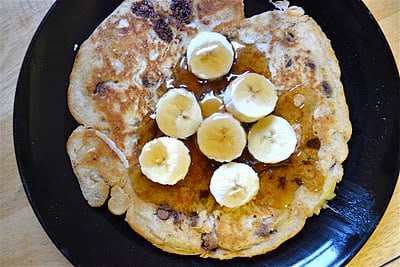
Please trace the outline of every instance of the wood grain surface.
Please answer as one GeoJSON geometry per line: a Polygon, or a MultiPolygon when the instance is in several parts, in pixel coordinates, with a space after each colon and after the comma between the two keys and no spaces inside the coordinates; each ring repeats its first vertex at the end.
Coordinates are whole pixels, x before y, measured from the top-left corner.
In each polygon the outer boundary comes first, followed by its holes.
{"type": "MultiPolygon", "coordinates": [[[[70,262],[62,255],[45,233],[34,214],[25,194],[18,172],[14,152],[12,130],[12,118],[14,97],[18,74],[25,53],[31,39],[37,27],[55,0],[0,0],[0,103],[1,107],[0,118],[0,160],[1,164],[0,205],[0,266],[71,266],[70,262]]],[[[400,186],[398,182],[395,192],[384,216],[375,231],[367,242],[347,266],[400,266],[400,186]]],[[[389,43],[399,68],[400,38],[400,0],[363,0],[381,27],[389,43]]]]}

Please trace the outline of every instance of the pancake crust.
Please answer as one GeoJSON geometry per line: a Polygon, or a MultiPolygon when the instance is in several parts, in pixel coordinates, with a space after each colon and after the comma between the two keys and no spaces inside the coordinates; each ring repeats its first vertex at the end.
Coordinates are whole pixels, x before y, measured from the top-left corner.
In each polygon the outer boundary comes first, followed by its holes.
{"type": "Polygon", "coordinates": [[[274,249],[300,231],[307,217],[318,214],[327,201],[333,198],[335,187],[343,175],[342,163],[348,155],[347,144],[351,134],[351,127],[337,60],[329,41],[317,23],[298,7],[285,7],[245,19],[242,0],[219,1],[200,0],[190,1],[140,1],[126,0],[106,19],[80,47],[70,78],[68,93],[68,104],[71,112],[80,125],[71,135],[67,144],[67,151],[84,196],[90,206],[97,207],[106,203],[113,214],[126,214],[126,220],[135,231],[163,250],[173,253],[223,259],[254,256],[274,249]],[[257,52],[268,65],[267,75],[278,88],[279,100],[274,113],[287,119],[294,127],[298,140],[296,151],[288,160],[276,165],[253,164],[260,177],[260,190],[255,199],[243,206],[233,209],[219,206],[209,192],[208,186],[212,171],[210,163],[201,158],[193,158],[187,178],[173,186],[163,186],[147,180],[141,173],[138,164],[138,155],[143,144],[158,135],[154,121],[149,115],[153,113],[158,99],[166,90],[176,68],[181,64],[188,43],[199,31],[216,31],[245,46],[255,47],[257,52]]]}

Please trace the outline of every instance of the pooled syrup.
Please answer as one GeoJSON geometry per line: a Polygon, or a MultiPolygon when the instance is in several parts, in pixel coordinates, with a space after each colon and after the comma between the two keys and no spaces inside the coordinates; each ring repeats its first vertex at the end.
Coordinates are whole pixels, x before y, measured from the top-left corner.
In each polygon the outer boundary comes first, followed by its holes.
{"type": "MultiPolygon", "coordinates": [[[[260,188],[254,200],[255,204],[260,207],[269,207],[283,209],[293,200],[296,189],[303,184],[311,191],[320,191],[324,181],[324,176],[317,170],[318,155],[318,147],[308,145],[309,141],[315,139],[312,128],[313,122],[313,112],[315,108],[317,93],[306,87],[299,86],[291,90],[278,92],[279,98],[273,114],[283,117],[294,127],[299,139],[295,152],[286,160],[275,164],[266,164],[258,161],[245,149],[240,157],[233,161],[247,163],[258,173],[260,180],[260,188]]],[[[183,141],[190,150],[191,164],[187,175],[185,179],[172,186],[162,185],[152,182],[141,174],[139,167],[132,167],[131,172],[131,179],[134,189],[141,199],[152,203],[169,205],[172,210],[189,214],[197,211],[204,210],[211,211],[216,203],[209,191],[209,183],[214,170],[222,164],[209,159],[202,154],[198,148],[196,134],[183,141]]],[[[223,93],[228,84],[236,77],[246,72],[255,72],[270,78],[268,62],[262,52],[252,45],[242,45],[234,43],[236,50],[234,63],[230,72],[222,78],[212,81],[199,79],[188,70],[185,57],[176,67],[172,75],[173,79],[168,81],[165,90],[177,87],[184,88],[194,93],[202,109],[203,117],[207,117],[213,113],[225,111],[223,104],[223,93]]],[[[139,130],[139,144],[143,144],[153,138],[163,135],[151,118],[147,118],[143,122],[139,130]]],[[[241,123],[247,132],[252,124],[241,123]]]]}

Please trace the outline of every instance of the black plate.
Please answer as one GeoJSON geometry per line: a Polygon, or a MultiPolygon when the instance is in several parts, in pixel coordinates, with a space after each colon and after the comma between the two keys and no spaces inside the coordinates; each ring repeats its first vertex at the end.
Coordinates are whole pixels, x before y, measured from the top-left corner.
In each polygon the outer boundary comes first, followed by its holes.
{"type": "MultiPolygon", "coordinates": [[[[116,266],[120,265],[145,266],[198,266],[218,264],[222,266],[284,266],[293,265],[336,266],[345,264],[361,247],[375,228],[384,212],[394,190],[399,169],[399,76],[391,53],[380,29],[364,5],[359,0],[301,0],[291,2],[303,7],[320,25],[332,42],[342,69],[342,78],[353,124],[353,135],[349,144],[350,154],[344,165],[345,173],[343,180],[337,188],[337,196],[321,214],[308,219],[305,227],[300,233],[273,252],[247,259],[236,259],[223,262],[191,256],[180,256],[162,252],[130,229],[122,217],[113,216],[104,208],[95,209],[88,206],[82,196],[65,151],[67,137],[77,125],[67,109],[66,96],[69,76],[77,47],[94,29],[121,1],[117,0],[106,0],[70,1],[65,0],[56,2],[38,29],[27,52],[18,81],[14,110],[14,138],[17,161],[24,188],[36,215],[49,236],[59,249],[74,265],[91,266],[116,266]]],[[[266,1],[248,1],[246,9],[247,16],[272,8],[266,1]]]]}

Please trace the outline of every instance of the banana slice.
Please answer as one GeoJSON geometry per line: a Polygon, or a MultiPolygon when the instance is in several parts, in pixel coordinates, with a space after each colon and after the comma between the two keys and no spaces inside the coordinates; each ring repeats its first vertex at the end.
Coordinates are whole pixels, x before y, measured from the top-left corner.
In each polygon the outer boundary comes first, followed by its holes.
{"type": "Polygon", "coordinates": [[[224,101],[226,109],[242,122],[253,122],[269,114],[274,110],[278,98],[273,84],[268,79],[261,75],[254,73],[245,73],[238,77],[229,84],[224,94],[224,101]]]}
{"type": "Polygon", "coordinates": [[[294,152],[297,141],[296,135],[294,130],[288,122],[284,118],[274,115],[270,115],[260,120],[252,126],[248,134],[248,151],[258,160],[265,163],[276,163],[286,159],[294,152]]]}
{"type": "Polygon", "coordinates": [[[175,138],[169,137],[159,137],[145,144],[139,157],[139,161],[142,173],[151,180],[164,185],[173,185],[186,177],[191,161],[189,153],[189,149],[185,146],[183,142],[175,138]]]}
{"type": "Polygon", "coordinates": [[[231,43],[227,40],[225,36],[215,32],[201,32],[194,38],[190,42],[187,49],[187,60],[189,69],[193,74],[202,79],[207,79],[212,80],[221,77],[229,72],[233,63],[234,57],[234,52],[231,43]]]}
{"type": "Polygon", "coordinates": [[[195,133],[202,121],[202,116],[201,109],[193,93],[181,88],[176,88],[170,90],[160,98],[156,106],[156,121],[159,128],[164,134],[177,138],[185,138],[195,133]]]}
{"type": "Polygon", "coordinates": [[[259,189],[259,178],[256,172],[251,167],[246,164],[242,163],[230,162],[219,167],[213,174],[210,184],[210,190],[216,201],[221,205],[231,208],[238,207],[245,204],[252,199],[257,193],[259,189]]]}
{"type": "Polygon", "coordinates": [[[227,162],[237,158],[241,155],[246,145],[246,135],[245,131],[238,120],[237,120],[228,113],[214,113],[203,121],[200,126],[197,133],[197,140],[200,151],[209,158],[221,162],[227,162]]]}

